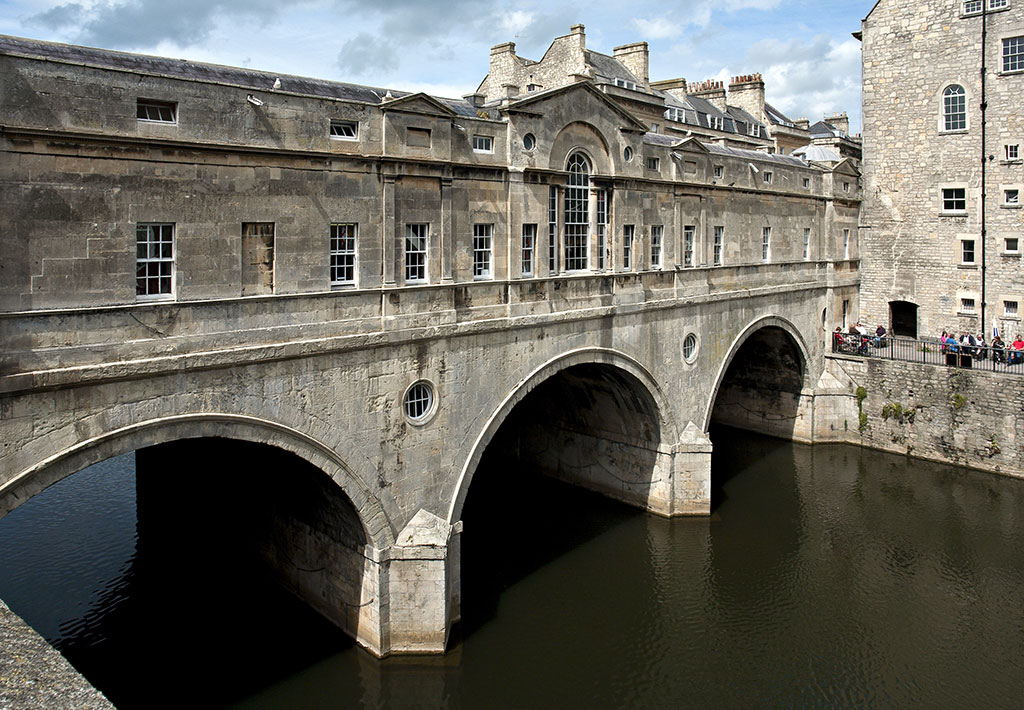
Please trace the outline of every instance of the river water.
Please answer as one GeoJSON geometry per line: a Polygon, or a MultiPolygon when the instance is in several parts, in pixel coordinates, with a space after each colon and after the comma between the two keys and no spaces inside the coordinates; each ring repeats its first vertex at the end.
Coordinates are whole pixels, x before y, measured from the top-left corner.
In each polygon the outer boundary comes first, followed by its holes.
{"type": "Polygon", "coordinates": [[[110,460],[66,479],[0,520],[0,596],[60,650],[119,707],[369,708],[940,707],[1021,708],[1024,697],[1024,482],[843,446],[804,446],[730,430],[715,431],[715,509],[711,518],[664,520],[485,458],[465,505],[463,544],[463,620],[447,656],[376,660],[232,555],[228,498],[201,504],[170,481],[138,498],[133,454],[110,460]]]}

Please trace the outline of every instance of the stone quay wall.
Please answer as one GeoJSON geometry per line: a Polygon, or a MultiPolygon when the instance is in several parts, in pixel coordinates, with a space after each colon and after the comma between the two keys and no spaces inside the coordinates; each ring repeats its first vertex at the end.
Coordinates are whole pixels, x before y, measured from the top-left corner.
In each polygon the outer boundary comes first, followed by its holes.
{"type": "MultiPolygon", "coordinates": [[[[818,397],[815,403],[819,423],[830,422],[830,434],[836,440],[882,450],[1011,476],[1024,477],[1024,377],[969,369],[908,362],[832,355],[826,358],[826,378],[833,377],[834,398],[818,397]]],[[[827,439],[826,432],[819,430],[818,442],[827,439]]]]}

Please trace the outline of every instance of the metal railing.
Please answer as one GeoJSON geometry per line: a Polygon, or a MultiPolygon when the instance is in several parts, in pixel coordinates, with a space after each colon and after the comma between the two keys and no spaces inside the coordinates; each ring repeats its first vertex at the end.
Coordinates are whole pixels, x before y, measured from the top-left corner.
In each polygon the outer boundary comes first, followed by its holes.
{"type": "Polygon", "coordinates": [[[1024,352],[1005,348],[982,347],[957,344],[953,346],[942,343],[937,339],[916,339],[886,336],[882,337],[856,335],[847,333],[832,333],[832,353],[913,362],[1013,374],[1024,374],[1024,352]]]}

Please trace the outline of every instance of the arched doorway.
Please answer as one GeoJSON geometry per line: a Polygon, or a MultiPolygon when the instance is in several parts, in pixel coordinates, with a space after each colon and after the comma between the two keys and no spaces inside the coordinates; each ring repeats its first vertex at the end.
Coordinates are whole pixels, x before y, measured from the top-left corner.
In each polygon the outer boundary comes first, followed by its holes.
{"type": "Polygon", "coordinates": [[[905,301],[889,301],[889,310],[891,329],[891,335],[907,337],[916,339],[918,331],[917,318],[918,305],[911,302],[905,301]]]}

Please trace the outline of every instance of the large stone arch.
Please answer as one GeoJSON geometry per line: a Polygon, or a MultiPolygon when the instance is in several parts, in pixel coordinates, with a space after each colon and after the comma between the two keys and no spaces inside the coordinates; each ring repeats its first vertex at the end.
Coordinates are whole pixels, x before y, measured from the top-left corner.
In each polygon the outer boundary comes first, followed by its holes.
{"type": "Polygon", "coordinates": [[[641,364],[629,356],[615,350],[603,348],[583,348],[562,354],[549,360],[535,369],[514,387],[499,404],[488,418],[479,432],[461,469],[447,514],[447,522],[451,525],[461,519],[462,509],[473,478],[484,452],[514,408],[531,392],[541,384],[561,372],[577,365],[609,365],[631,375],[646,391],[653,401],[657,410],[656,414],[662,435],[661,445],[670,455],[679,439],[679,430],[674,419],[669,401],[650,372],[641,364]]]}
{"type": "Polygon", "coordinates": [[[137,423],[94,436],[52,455],[15,475],[0,488],[0,518],[49,486],[95,463],[145,447],[180,440],[199,438],[223,438],[271,445],[292,453],[322,470],[339,486],[352,503],[357,513],[367,541],[377,550],[389,547],[395,540],[393,528],[380,502],[335,452],[312,437],[290,427],[258,417],[224,413],[194,413],[169,416],[137,423]]]}
{"type": "MultiPolygon", "coordinates": [[[[716,402],[727,374],[737,354],[752,336],[766,328],[778,328],[788,335],[800,357],[802,383],[800,397],[809,399],[813,398],[813,390],[810,380],[810,366],[811,360],[810,351],[805,340],[796,326],[786,318],[773,314],[758,317],[747,325],[732,341],[726,355],[715,374],[714,383],[708,397],[702,421],[702,431],[708,432],[716,402]]],[[[808,428],[808,435],[793,438],[811,439],[808,428]]]]}
{"type": "Polygon", "coordinates": [[[574,121],[563,127],[552,142],[548,168],[553,170],[562,171],[566,169],[566,159],[574,152],[582,152],[590,161],[593,174],[602,175],[609,175],[613,173],[609,143],[597,127],[590,123],[582,121],[574,121]]]}

